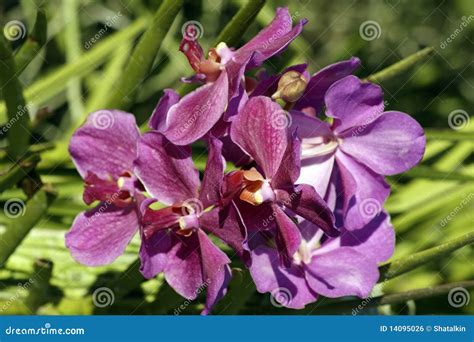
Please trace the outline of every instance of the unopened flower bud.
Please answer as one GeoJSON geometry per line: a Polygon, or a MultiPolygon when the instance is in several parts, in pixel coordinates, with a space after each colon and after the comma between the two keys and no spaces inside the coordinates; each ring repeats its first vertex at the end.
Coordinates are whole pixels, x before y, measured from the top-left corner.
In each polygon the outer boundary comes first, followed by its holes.
{"type": "Polygon", "coordinates": [[[303,94],[307,86],[308,82],[304,76],[300,73],[296,71],[288,71],[281,77],[278,83],[278,88],[276,92],[272,96],[273,99],[278,99],[280,98],[287,102],[296,102],[303,94]]]}

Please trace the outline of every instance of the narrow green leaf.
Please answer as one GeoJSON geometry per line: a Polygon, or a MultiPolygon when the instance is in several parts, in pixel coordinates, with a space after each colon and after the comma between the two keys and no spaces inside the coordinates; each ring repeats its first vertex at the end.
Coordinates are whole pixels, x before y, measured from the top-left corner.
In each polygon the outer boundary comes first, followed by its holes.
{"type": "Polygon", "coordinates": [[[11,158],[15,160],[23,155],[28,148],[30,137],[30,128],[31,124],[27,106],[25,106],[25,101],[23,97],[23,89],[17,77],[16,67],[13,56],[9,47],[3,36],[0,39],[0,86],[6,105],[8,112],[8,124],[0,130],[0,135],[7,134],[8,142],[8,146],[7,150],[11,158]]]}
{"type": "Polygon", "coordinates": [[[9,170],[4,174],[0,174],[0,193],[14,186],[19,182],[32,170],[36,167],[40,160],[40,155],[34,154],[29,157],[23,160],[18,162],[9,170]]]}
{"type": "Polygon", "coordinates": [[[126,109],[133,103],[133,99],[137,90],[151,69],[156,56],[166,35],[178,13],[181,9],[183,0],[164,0],[155,15],[152,22],[140,39],[137,45],[133,51],[129,61],[121,77],[117,83],[116,89],[109,98],[107,108],[115,108],[126,109]]]}
{"type": "Polygon", "coordinates": [[[434,51],[433,47],[428,47],[421,50],[388,67],[376,73],[369,76],[364,80],[366,81],[378,83],[385,81],[394,77],[406,71],[421,61],[432,55],[434,51]]]}
{"type": "Polygon", "coordinates": [[[396,177],[398,179],[399,177],[406,178],[422,178],[436,180],[446,180],[469,181],[474,181],[474,177],[473,175],[458,173],[460,172],[452,172],[440,171],[435,169],[431,167],[425,166],[420,165],[396,177]]]}
{"type": "Polygon", "coordinates": [[[47,20],[44,12],[41,8],[37,12],[36,21],[32,30],[27,39],[15,55],[15,63],[18,75],[20,74],[38,54],[40,50],[46,42],[47,38],[47,20]]]}
{"type": "Polygon", "coordinates": [[[225,42],[229,46],[236,46],[239,41],[247,29],[265,4],[266,0],[252,0],[254,1],[249,1],[236,13],[228,24],[224,28],[214,43],[214,46],[221,42],[225,42]]]}
{"type": "Polygon", "coordinates": [[[448,130],[425,129],[425,132],[427,139],[439,140],[462,141],[474,141],[474,133],[473,131],[469,132],[449,130],[448,130]]]}
{"type": "Polygon", "coordinates": [[[0,235],[0,239],[4,242],[0,251],[0,267],[2,267],[34,226],[40,220],[56,197],[56,193],[54,193],[44,187],[44,188],[40,190],[25,204],[19,199],[12,199],[12,201],[4,204],[4,211],[9,212],[10,218],[7,223],[6,228],[0,235]]]}
{"type": "MultiPolygon", "coordinates": [[[[120,50],[123,43],[128,41],[134,37],[145,28],[148,22],[148,18],[143,17],[136,20],[129,26],[122,30],[110,36],[103,39],[100,44],[85,53],[78,59],[74,62],[59,68],[25,89],[25,98],[29,105],[37,107],[45,105],[47,101],[63,91],[67,86],[69,80],[86,75],[99,66],[110,57],[110,52],[120,50]]],[[[4,103],[0,103],[0,122],[6,121],[5,117],[6,109],[4,103]]]]}
{"type": "Polygon", "coordinates": [[[383,281],[399,276],[427,263],[441,258],[463,247],[474,243],[474,231],[462,236],[427,250],[404,257],[393,261],[381,267],[380,270],[381,274],[380,279],[383,281]]]}

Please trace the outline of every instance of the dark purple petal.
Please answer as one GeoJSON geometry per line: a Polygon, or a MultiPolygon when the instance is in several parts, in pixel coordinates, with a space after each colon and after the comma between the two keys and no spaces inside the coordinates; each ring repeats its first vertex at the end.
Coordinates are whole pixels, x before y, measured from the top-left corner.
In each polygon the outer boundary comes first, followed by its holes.
{"type": "Polygon", "coordinates": [[[333,84],[328,90],[325,95],[326,115],[335,118],[334,129],[335,133],[340,133],[350,128],[360,126],[366,126],[382,115],[384,106],[383,101],[383,95],[381,87],[374,84],[361,82],[361,80],[354,76],[348,76],[333,84]]]}
{"type": "Polygon", "coordinates": [[[205,308],[202,313],[206,314],[210,313],[214,304],[224,296],[227,290],[227,286],[231,277],[231,273],[229,265],[230,261],[226,254],[216,247],[202,230],[198,230],[197,235],[198,233],[200,248],[200,252],[202,259],[203,283],[206,288],[206,303],[205,308]]]}
{"type": "Polygon", "coordinates": [[[304,20],[299,21],[292,29],[292,18],[287,8],[277,8],[276,15],[270,24],[260,31],[256,36],[235,52],[235,58],[240,60],[244,56],[252,55],[252,58],[249,63],[248,67],[251,68],[259,66],[263,63],[263,61],[281,52],[300,34],[304,25],[308,21],[304,20]]]}
{"type": "Polygon", "coordinates": [[[222,156],[222,142],[215,138],[209,136],[208,143],[209,152],[201,188],[199,200],[200,199],[204,208],[217,204],[220,201],[225,167],[225,161],[222,156]]]}
{"type": "Polygon", "coordinates": [[[293,189],[279,189],[277,192],[277,198],[280,203],[292,211],[316,225],[330,236],[336,236],[340,233],[334,226],[334,216],[324,200],[317,193],[312,186],[305,184],[301,184],[293,189]]]}
{"type": "Polygon", "coordinates": [[[311,288],[316,292],[322,295],[330,298],[334,298],[353,295],[363,298],[368,296],[379,278],[377,263],[366,256],[349,247],[342,247],[326,253],[323,253],[313,256],[311,263],[306,265],[307,269],[307,281],[311,288]]]}
{"type": "Polygon", "coordinates": [[[133,170],[133,161],[136,156],[136,147],[139,136],[139,131],[136,125],[135,117],[131,114],[115,110],[101,110],[90,114],[85,124],[76,130],[71,139],[69,147],[69,152],[76,167],[81,176],[85,178],[88,172],[92,172],[101,178],[107,179],[111,176],[117,178],[125,172],[129,172],[133,170]]]}
{"type": "Polygon", "coordinates": [[[285,122],[286,118],[285,113],[278,104],[265,97],[254,97],[249,100],[241,112],[234,120],[231,127],[231,139],[238,145],[249,155],[256,161],[257,165],[263,169],[266,178],[272,178],[279,168],[288,143],[287,127],[280,127],[280,123],[285,122]]]}
{"type": "Polygon", "coordinates": [[[316,301],[317,295],[307,284],[304,271],[302,267],[297,265],[292,264],[290,268],[286,268],[280,267],[279,261],[278,250],[264,246],[260,246],[253,251],[252,256],[252,265],[249,269],[258,291],[261,293],[269,292],[273,297],[272,302],[284,306],[295,309],[302,309],[307,304],[316,301]]]}
{"type": "Polygon", "coordinates": [[[168,251],[171,249],[173,241],[168,231],[155,232],[150,238],[145,238],[142,234],[142,242],[139,253],[141,262],[140,271],[145,278],[149,279],[153,278],[158,274],[164,271],[167,265],[168,260],[167,255],[168,251]]]}
{"type": "Polygon", "coordinates": [[[201,228],[205,231],[214,235],[230,246],[247,265],[250,265],[250,260],[249,249],[247,243],[247,233],[245,228],[243,225],[241,217],[233,202],[230,205],[224,208],[215,208],[212,210],[204,213],[200,218],[201,228]]]}
{"type": "Polygon", "coordinates": [[[161,131],[165,130],[166,124],[167,115],[171,107],[177,103],[180,98],[179,94],[172,89],[165,89],[164,94],[159,101],[153,112],[148,124],[149,127],[154,130],[161,131]]]}
{"type": "Polygon", "coordinates": [[[424,153],[426,140],[422,127],[415,120],[404,113],[391,111],[385,113],[366,127],[358,127],[344,133],[341,148],[344,152],[352,156],[364,164],[368,166],[377,173],[384,175],[391,175],[401,173],[411,168],[421,161],[424,153]]]}
{"type": "Polygon", "coordinates": [[[142,182],[147,190],[147,192],[164,204],[170,205],[190,199],[197,198],[198,190],[200,184],[198,171],[195,168],[191,156],[191,149],[188,147],[182,147],[176,146],[169,142],[162,134],[154,132],[148,132],[139,140],[138,147],[138,156],[135,163],[135,173],[142,182]]]}
{"type": "Polygon", "coordinates": [[[293,137],[288,140],[287,150],[286,150],[279,168],[277,172],[272,179],[272,186],[276,189],[288,186],[292,186],[297,180],[299,176],[300,172],[300,168],[301,160],[300,162],[301,152],[301,141],[297,137],[293,137]]]}
{"type": "Polygon", "coordinates": [[[196,90],[183,97],[178,103],[171,107],[168,113],[166,124],[166,128],[163,134],[172,142],[177,145],[186,145],[194,142],[205,135],[214,125],[222,115],[226,108],[228,101],[228,80],[226,71],[222,71],[217,80],[213,83],[209,83],[200,87],[196,90]]]}
{"type": "Polygon", "coordinates": [[[369,168],[361,164],[343,152],[338,150],[336,157],[338,168],[342,182],[344,207],[344,227],[349,230],[361,229],[382,211],[384,203],[390,192],[390,188],[382,176],[375,173],[369,168]]]}
{"type": "Polygon", "coordinates": [[[246,154],[239,146],[232,141],[229,135],[219,138],[223,143],[223,155],[226,160],[233,163],[235,166],[239,167],[250,164],[252,158],[246,154]]]}
{"type": "Polygon", "coordinates": [[[278,205],[274,204],[272,207],[278,228],[278,232],[276,236],[276,243],[280,252],[280,257],[284,264],[288,267],[291,263],[292,258],[298,249],[301,243],[301,235],[296,224],[291,220],[288,216],[278,205]]]}
{"type": "Polygon", "coordinates": [[[352,74],[356,69],[360,67],[360,60],[356,57],[352,57],[351,59],[343,61],[327,66],[316,73],[312,76],[302,97],[295,104],[294,109],[302,109],[306,107],[313,107],[317,113],[320,113],[324,106],[324,97],[326,92],[332,84],[340,79],[352,74]]]}
{"type": "Polygon", "coordinates": [[[137,231],[139,226],[136,205],[134,204],[124,208],[120,208],[108,203],[102,203],[93,209],[79,214],[75,219],[71,229],[66,235],[66,246],[70,251],[73,258],[80,263],[89,266],[96,266],[109,264],[122,254],[129,243],[137,231]]]}

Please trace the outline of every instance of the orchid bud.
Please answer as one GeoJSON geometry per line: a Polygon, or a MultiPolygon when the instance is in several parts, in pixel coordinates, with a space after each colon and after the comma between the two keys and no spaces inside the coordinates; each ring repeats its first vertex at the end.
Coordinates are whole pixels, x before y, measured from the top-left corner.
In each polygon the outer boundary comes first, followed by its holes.
{"type": "Polygon", "coordinates": [[[303,94],[307,86],[308,82],[302,74],[296,71],[288,71],[281,77],[278,83],[278,88],[276,92],[272,96],[273,99],[278,99],[280,98],[287,102],[296,102],[303,94]]]}

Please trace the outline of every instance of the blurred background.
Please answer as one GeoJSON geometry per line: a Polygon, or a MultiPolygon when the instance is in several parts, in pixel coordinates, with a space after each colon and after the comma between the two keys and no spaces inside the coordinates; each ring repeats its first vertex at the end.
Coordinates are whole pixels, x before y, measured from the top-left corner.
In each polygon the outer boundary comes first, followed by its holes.
{"type": "MultiPolygon", "coordinates": [[[[202,300],[189,303],[175,294],[159,277],[145,282],[138,272],[137,255],[140,239],[135,239],[124,255],[107,267],[88,268],[74,262],[64,244],[64,236],[75,216],[87,207],[81,202],[83,185],[67,154],[68,138],[91,111],[107,107],[109,94],[120,91],[117,87],[132,50],[140,36],[150,25],[162,1],[144,0],[95,1],[85,0],[18,1],[4,0],[0,2],[0,24],[14,52],[18,52],[32,34],[38,7],[43,8],[47,21],[47,39],[18,78],[25,98],[25,109],[31,117],[32,150],[41,154],[41,161],[29,160],[36,168],[25,167],[25,174],[17,180],[18,187],[1,187],[0,234],[0,314],[194,314],[202,305],[202,300]],[[13,22],[21,31],[15,36],[10,30],[13,22]],[[40,178],[46,192],[36,193],[40,178]],[[186,308],[175,312],[181,304],[186,308]]],[[[412,115],[430,132],[425,158],[421,166],[409,173],[389,178],[393,192],[386,205],[397,233],[397,244],[394,259],[433,247],[474,230],[474,183],[472,110],[474,106],[474,2],[470,0],[440,1],[419,0],[365,1],[317,0],[284,1],[268,0],[235,47],[240,46],[271,21],[278,6],[289,6],[295,22],[305,18],[309,20],[302,34],[287,51],[264,64],[266,69],[276,72],[291,64],[308,63],[311,74],[329,64],[356,56],[363,61],[357,76],[367,77],[427,47],[435,49],[414,66],[381,82],[385,95],[386,109],[403,111],[412,115]]],[[[205,51],[211,47],[223,28],[246,2],[229,0],[187,1],[176,16],[146,77],[131,86],[135,95],[126,105],[128,111],[135,114],[140,124],[146,121],[165,88],[180,86],[180,77],[193,74],[186,59],[178,50],[183,23],[197,20],[203,27],[201,43],[205,51]]],[[[474,247],[469,245],[401,276],[377,286],[373,295],[386,295],[474,279],[474,247]]],[[[465,289],[463,305],[453,304],[446,292],[426,298],[408,298],[391,305],[365,305],[362,314],[372,313],[395,314],[474,314],[473,292],[465,289]]],[[[231,284],[230,295],[216,310],[216,314],[298,314],[303,312],[283,310],[272,305],[269,296],[256,293],[244,271],[240,271],[236,262],[235,281],[231,284]]],[[[306,310],[305,314],[334,313],[354,314],[354,302],[340,302],[332,309],[329,300],[321,299],[318,304],[306,310]]],[[[4,133],[1,137],[1,177],[7,177],[13,161],[5,153],[7,141],[4,133]]],[[[9,125],[4,101],[0,105],[0,122],[9,125]]]]}

